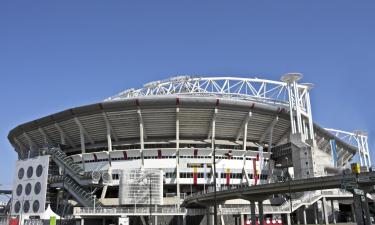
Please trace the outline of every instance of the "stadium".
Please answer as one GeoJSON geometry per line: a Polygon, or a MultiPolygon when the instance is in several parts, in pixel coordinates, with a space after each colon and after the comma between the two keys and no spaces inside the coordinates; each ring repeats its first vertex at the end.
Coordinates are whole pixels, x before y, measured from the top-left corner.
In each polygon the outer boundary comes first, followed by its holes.
{"type": "MultiPolygon", "coordinates": [[[[326,176],[348,167],[353,158],[358,158],[363,170],[368,170],[371,165],[366,133],[362,131],[348,132],[324,128],[313,121],[310,94],[313,85],[299,82],[303,75],[296,73],[283,75],[280,82],[255,78],[180,76],[148,83],[139,89],[130,89],[97,103],[73,108],[22,124],[10,131],[8,138],[18,154],[10,209],[11,221],[15,224],[44,224],[48,221],[61,221],[66,224],[82,224],[179,225],[244,224],[255,224],[248,200],[240,197],[211,205],[200,203],[184,204],[186,197],[214,190],[231,189],[241,186],[252,186],[326,176]],[[212,218],[217,214],[218,221],[212,218]]],[[[257,205],[254,212],[264,211],[264,217],[258,216],[256,224],[306,224],[354,222],[352,193],[336,188],[335,189],[272,195],[257,205]]]]}

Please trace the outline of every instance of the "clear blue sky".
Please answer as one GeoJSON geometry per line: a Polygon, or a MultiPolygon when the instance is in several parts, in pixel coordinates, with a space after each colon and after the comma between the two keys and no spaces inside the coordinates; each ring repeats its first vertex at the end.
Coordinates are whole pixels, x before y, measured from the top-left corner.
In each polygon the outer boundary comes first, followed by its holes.
{"type": "Polygon", "coordinates": [[[139,87],[146,82],[179,74],[253,76],[278,80],[285,72],[300,72],[304,74],[303,82],[313,82],[316,86],[312,92],[313,115],[315,120],[324,127],[332,127],[350,131],[356,129],[368,130],[370,134],[370,147],[375,151],[374,91],[375,71],[375,1],[316,0],[311,1],[171,1],[89,1],[0,1],[0,96],[1,100],[0,121],[0,183],[11,185],[16,156],[6,137],[9,131],[17,125],[67,108],[96,102],[130,87],[139,87]]]}

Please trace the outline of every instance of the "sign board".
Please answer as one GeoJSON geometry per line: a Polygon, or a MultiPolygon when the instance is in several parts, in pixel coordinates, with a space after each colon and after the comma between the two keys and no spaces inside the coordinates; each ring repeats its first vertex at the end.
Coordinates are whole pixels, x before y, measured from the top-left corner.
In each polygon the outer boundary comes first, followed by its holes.
{"type": "Polygon", "coordinates": [[[40,157],[31,158],[23,160],[16,161],[16,171],[15,178],[13,183],[12,198],[12,215],[18,216],[16,215],[38,216],[42,214],[45,210],[46,200],[48,172],[49,166],[49,156],[38,156],[40,157]]]}
{"type": "Polygon", "coordinates": [[[118,220],[118,224],[121,225],[129,225],[129,218],[127,217],[119,217],[118,220]]]}
{"type": "Polygon", "coordinates": [[[360,164],[358,163],[352,163],[351,165],[352,173],[357,174],[361,173],[360,172],[360,164]]]}

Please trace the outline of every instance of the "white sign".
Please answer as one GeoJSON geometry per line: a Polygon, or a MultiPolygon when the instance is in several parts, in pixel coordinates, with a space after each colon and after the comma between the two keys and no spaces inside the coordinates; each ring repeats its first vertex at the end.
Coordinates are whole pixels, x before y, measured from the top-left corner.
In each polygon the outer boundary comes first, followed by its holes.
{"type": "Polygon", "coordinates": [[[118,221],[118,225],[129,225],[129,218],[127,217],[119,217],[118,221]]]}
{"type": "Polygon", "coordinates": [[[23,160],[16,161],[16,172],[14,181],[13,185],[12,198],[12,215],[29,215],[33,216],[39,215],[45,211],[46,199],[47,183],[49,163],[49,156],[41,156],[37,157],[23,160]]]}

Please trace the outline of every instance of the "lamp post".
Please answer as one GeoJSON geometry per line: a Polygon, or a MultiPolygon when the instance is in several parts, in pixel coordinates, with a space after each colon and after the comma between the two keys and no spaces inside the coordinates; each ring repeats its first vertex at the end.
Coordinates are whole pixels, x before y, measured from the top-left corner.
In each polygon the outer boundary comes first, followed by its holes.
{"type": "Polygon", "coordinates": [[[291,192],[291,184],[290,186],[291,177],[289,173],[289,160],[287,156],[285,158],[287,162],[287,168],[286,166],[288,178],[288,189],[289,193],[290,209],[290,215],[291,225],[293,225],[294,224],[293,219],[292,212],[293,214],[293,208],[291,192]]]}

